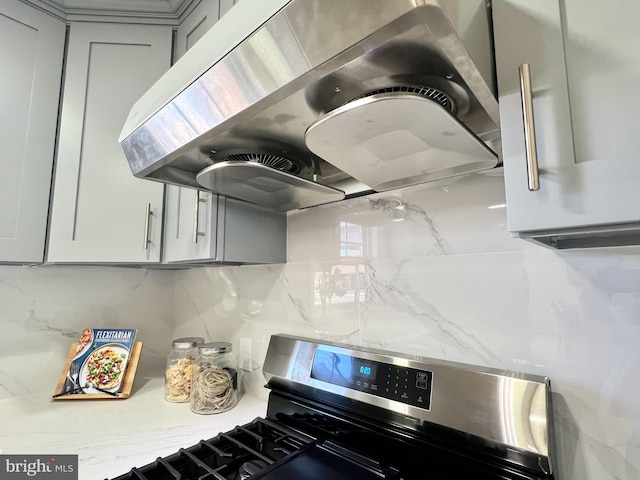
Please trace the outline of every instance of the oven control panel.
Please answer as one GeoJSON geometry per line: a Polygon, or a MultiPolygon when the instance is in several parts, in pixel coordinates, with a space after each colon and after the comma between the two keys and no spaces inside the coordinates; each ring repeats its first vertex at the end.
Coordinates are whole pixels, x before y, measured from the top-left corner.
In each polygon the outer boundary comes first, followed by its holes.
{"type": "Polygon", "coordinates": [[[429,410],[431,403],[431,394],[433,379],[433,372],[364,359],[327,350],[317,349],[314,356],[311,372],[311,378],[339,386],[363,392],[380,397],[429,410]]]}

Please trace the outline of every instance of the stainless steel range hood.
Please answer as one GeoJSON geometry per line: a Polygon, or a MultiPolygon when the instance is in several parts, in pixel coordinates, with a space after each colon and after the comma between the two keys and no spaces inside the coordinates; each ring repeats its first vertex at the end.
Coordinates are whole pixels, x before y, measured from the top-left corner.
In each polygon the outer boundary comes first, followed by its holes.
{"type": "Polygon", "coordinates": [[[301,208],[377,191],[382,191],[490,168],[498,164],[499,118],[493,83],[493,58],[488,7],[485,0],[242,0],[164,75],[133,107],[119,138],[134,176],[211,191],[282,210],[301,208]]]}

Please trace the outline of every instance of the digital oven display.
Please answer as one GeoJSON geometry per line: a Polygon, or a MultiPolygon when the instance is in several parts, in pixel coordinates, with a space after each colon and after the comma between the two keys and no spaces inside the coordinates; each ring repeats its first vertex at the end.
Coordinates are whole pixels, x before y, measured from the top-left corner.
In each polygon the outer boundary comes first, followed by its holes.
{"type": "Polygon", "coordinates": [[[428,409],[430,408],[431,393],[433,372],[368,360],[332,351],[317,349],[314,355],[311,372],[311,378],[339,386],[368,393],[377,396],[428,409]]]}
{"type": "Polygon", "coordinates": [[[353,374],[364,378],[375,378],[376,374],[376,366],[372,364],[361,362],[357,362],[354,369],[353,374]]]}

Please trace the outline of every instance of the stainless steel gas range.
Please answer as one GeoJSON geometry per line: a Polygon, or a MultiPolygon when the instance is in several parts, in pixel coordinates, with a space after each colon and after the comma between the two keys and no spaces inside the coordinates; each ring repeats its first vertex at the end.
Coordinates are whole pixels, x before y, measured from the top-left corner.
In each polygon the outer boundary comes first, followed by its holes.
{"type": "Polygon", "coordinates": [[[555,478],[550,381],[545,377],[478,367],[367,348],[284,335],[274,335],[271,339],[263,370],[270,390],[266,416],[138,468],[114,479],[253,480],[439,479],[460,478],[479,480],[549,480],[555,478]]]}

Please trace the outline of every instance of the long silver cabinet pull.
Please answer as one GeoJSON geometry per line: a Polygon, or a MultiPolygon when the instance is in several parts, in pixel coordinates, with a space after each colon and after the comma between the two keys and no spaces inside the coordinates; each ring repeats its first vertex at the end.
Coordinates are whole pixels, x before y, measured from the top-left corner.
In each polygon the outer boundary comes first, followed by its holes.
{"type": "Polygon", "coordinates": [[[198,243],[198,236],[204,236],[206,232],[199,232],[199,218],[200,204],[206,202],[206,199],[200,198],[200,191],[196,189],[196,195],[194,215],[193,243],[198,243]]]}
{"type": "Polygon", "coordinates": [[[539,180],[539,174],[535,131],[533,105],[533,98],[531,82],[530,67],[526,62],[519,67],[520,87],[523,117],[525,146],[527,167],[528,189],[531,191],[536,191],[540,189],[539,180]]]}
{"type": "Polygon", "coordinates": [[[146,251],[149,247],[150,239],[149,240],[150,226],[150,218],[153,213],[151,209],[151,203],[147,203],[145,211],[145,223],[144,232],[143,247],[146,251]]]}

